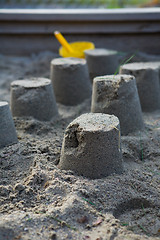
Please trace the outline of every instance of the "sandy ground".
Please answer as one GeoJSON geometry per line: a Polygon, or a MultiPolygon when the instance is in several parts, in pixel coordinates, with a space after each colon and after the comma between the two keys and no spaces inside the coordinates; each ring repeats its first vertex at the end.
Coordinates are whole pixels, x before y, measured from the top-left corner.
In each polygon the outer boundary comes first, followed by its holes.
{"type": "MultiPolygon", "coordinates": [[[[61,240],[65,239],[118,240],[160,239],[160,147],[160,111],[155,112],[148,114],[143,114],[146,126],[144,131],[122,137],[122,146],[124,165],[124,171],[122,175],[114,175],[101,179],[91,180],[76,175],[71,171],[63,171],[58,169],[57,165],[59,161],[62,142],[63,137],[66,126],[75,118],[81,114],[90,111],[90,100],[87,100],[83,103],[75,107],[68,107],[58,104],[60,116],[50,122],[41,122],[31,118],[14,118],[19,143],[4,148],[0,150],[0,240],[41,240],[56,239],[61,240]]],[[[30,76],[49,77],[49,70],[50,60],[57,56],[54,53],[46,52],[28,57],[11,57],[0,55],[0,100],[5,100],[10,101],[10,83],[14,80],[26,78],[30,76]]],[[[140,53],[136,60],[158,60],[159,57],[149,56],[140,53]]]]}

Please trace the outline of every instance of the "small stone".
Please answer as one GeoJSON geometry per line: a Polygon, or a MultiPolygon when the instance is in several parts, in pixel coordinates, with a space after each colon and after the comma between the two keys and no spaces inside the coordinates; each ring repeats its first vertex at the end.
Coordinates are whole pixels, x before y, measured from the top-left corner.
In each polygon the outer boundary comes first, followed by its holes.
{"type": "Polygon", "coordinates": [[[56,232],[52,232],[49,237],[51,240],[56,240],[57,238],[56,232]]]}
{"type": "Polygon", "coordinates": [[[20,192],[24,190],[25,188],[25,186],[19,183],[18,182],[15,186],[15,190],[20,192]]]}
{"type": "Polygon", "coordinates": [[[55,228],[55,227],[52,223],[49,227],[49,230],[54,230],[55,228]]]}
{"type": "Polygon", "coordinates": [[[41,213],[46,213],[46,209],[44,208],[43,208],[38,211],[41,213]]]}
{"type": "Polygon", "coordinates": [[[103,221],[102,218],[98,218],[94,223],[93,221],[93,227],[100,225],[103,221]]]}
{"type": "Polygon", "coordinates": [[[85,216],[82,217],[77,219],[77,222],[80,223],[84,223],[88,222],[88,218],[85,216]]]}
{"type": "Polygon", "coordinates": [[[18,200],[19,199],[15,198],[12,200],[12,204],[13,202],[14,204],[18,202],[18,200]]]}

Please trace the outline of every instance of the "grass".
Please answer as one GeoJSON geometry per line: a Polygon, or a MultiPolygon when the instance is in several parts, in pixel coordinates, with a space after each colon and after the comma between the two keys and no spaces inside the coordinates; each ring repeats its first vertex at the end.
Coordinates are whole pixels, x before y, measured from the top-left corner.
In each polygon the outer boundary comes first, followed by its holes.
{"type": "Polygon", "coordinates": [[[125,59],[120,63],[115,72],[114,75],[117,75],[119,72],[120,67],[130,62],[130,60],[136,56],[136,53],[134,53],[134,54],[129,57],[130,58],[125,59]]]}
{"type": "Polygon", "coordinates": [[[148,237],[149,235],[149,234],[147,230],[140,224],[135,225],[131,226],[130,225],[130,224],[125,222],[121,222],[121,226],[126,226],[128,230],[130,230],[134,232],[135,227],[136,228],[140,228],[148,237]]]}
{"type": "Polygon", "coordinates": [[[82,197],[82,199],[91,205],[95,207],[94,208],[99,214],[103,215],[102,211],[98,210],[97,209],[96,204],[95,204],[87,199],[82,197]]]}
{"type": "Polygon", "coordinates": [[[95,204],[88,200],[84,198],[82,198],[83,200],[94,206],[95,206],[95,204]]]}
{"type": "Polygon", "coordinates": [[[127,223],[121,222],[121,226],[129,226],[129,223],[127,223]]]}
{"type": "Polygon", "coordinates": [[[9,5],[10,4],[17,4],[25,6],[26,5],[32,5],[36,6],[39,4],[47,5],[52,4],[58,4],[63,5],[69,7],[69,5],[86,6],[90,6],[94,5],[98,6],[102,6],[106,8],[113,8],[111,9],[118,8],[122,8],[128,6],[135,7],[140,6],[144,6],[142,5],[150,3],[153,1],[151,0],[15,0],[9,1],[11,0],[6,0],[6,2],[5,3],[9,5]]]}
{"type": "Polygon", "coordinates": [[[61,226],[65,226],[70,229],[75,231],[79,231],[74,227],[73,227],[66,222],[58,218],[53,216],[48,215],[46,216],[58,222],[58,224],[59,222],[61,226]]]}
{"type": "Polygon", "coordinates": [[[106,1],[107,8],[123,8],[127,6],[136,7],[141,6],[143,5],[152,2],[149,0],[106,0],[105,3],[106,1]]]}
{"type": "Polygon", "coordinates": [[[142,229],[145,234],[148,235],[148,232],[147,231],[142,225],[138,224],[137,226],[141,229],[142,229]]]}

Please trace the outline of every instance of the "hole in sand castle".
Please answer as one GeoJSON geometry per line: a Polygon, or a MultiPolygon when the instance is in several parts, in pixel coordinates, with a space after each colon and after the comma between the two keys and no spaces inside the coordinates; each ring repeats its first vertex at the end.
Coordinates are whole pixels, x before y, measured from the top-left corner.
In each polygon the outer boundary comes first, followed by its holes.
{"type": "Polygon", "coordinates": [[[67,133],[65,139],[67,149],[68,148],[77,148],[79,144],[79,142],[77,138],[77,129],[79,125],[75,125],[74,127],[72,126],[68,128],[67,133]]]}

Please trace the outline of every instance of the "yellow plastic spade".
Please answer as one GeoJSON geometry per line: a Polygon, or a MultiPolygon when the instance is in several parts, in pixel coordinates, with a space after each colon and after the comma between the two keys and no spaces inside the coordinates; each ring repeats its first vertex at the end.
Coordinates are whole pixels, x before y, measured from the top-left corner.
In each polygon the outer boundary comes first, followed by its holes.
{"type": "Polygon", "coordinates": [[[60,32],[56,31],[54,33],[55,36],[62,46],[59,50],[59,54],[63,57],[72,57],[81,58],[85,58],[84,52],[85,50],[94,49],[95,47],[93,43],[91,42],[78,42],[68,43],[65,38],[64,38],[60,32]]]}

